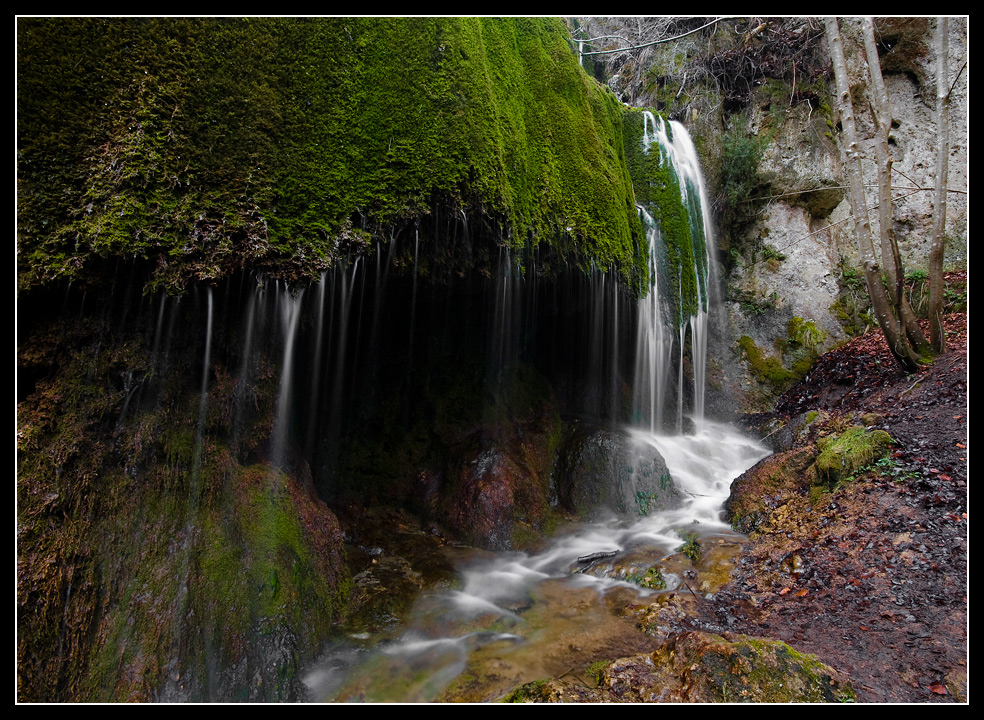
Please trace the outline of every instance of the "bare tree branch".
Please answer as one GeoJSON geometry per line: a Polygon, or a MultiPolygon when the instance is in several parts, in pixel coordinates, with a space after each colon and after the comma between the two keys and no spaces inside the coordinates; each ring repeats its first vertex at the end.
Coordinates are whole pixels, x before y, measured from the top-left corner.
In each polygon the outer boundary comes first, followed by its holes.
{"type": "Polygon", "coordinates": [[[702,26],[676,36],[664,38],[630,47],[626,47],[609,50],[594,51],[582,53],[582,56],[587,56],[609,54],[620,52],[627,52],[677,40],[698,32],[724,20],[735,19],[739,16],[725,16],[716,19],[702,26]]]}

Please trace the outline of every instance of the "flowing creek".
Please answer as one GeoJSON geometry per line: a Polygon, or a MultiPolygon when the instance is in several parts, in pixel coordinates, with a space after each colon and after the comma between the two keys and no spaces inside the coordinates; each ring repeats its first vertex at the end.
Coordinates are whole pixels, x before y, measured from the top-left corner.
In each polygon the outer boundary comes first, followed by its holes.
{"type": "Polygon", "coordinates": [[[703,566],[719,561],[728,567],[741,540],[720,517],[732,480],[768,453],[765,448],[726,425],[704,419],[692,435],[659,436],[640,430],[631,430],[634,443],[656,447],[685,501],[676,509],[578,524],[559,532],[541,553],[451,550],[460,579],[457,588],[423,594],[403,635],[368,650],[358,643],[342,643],[327,650],[319,662],[305,671],[303,678],[311,700],[333,702],[388,702],[493,701],[521,683],[572,673],[584,674],[591,661],[643,652],[652,642],[619,613],[620,606],[653,602],[655,592],[702,592],[686,581],[680,555],[672,557],[684,543],[681,533],[695,533],[706,548],[703,566]],[[666,588],[651,591],[639,585],[640,578],[652,567],[661,566],[666,588]],[[616,555],[590,563],[578,563],[579,558],[615,551],[616,555]],[[733,548],[714,561],[716,547],[733,548]]]}
{"type": "MultiPolygon", "coordinates": [[[[401,633],[377,640],[358,630],[325,651],[321,659],[302,673],[311,700],[381,702],[495,701],[520,684],[550,677],[588,677],[591,663],[640,653],[652,648],[656,640],[640,631],[625,609],[650,606],[656,593],[707,594],[723,583],[743,540],[720,517],[732,481],[769,451],[725,425],[703,418],[709,299],[713,299],[709,250],[714,241],[703,180],[694,147],[684,127],[646,112],[643,117],[645,151],[678,187],[690,232],[667,238],[645,206],[638,206],[649,244],[649,292],[639,300],[636,317],[632,423],[624,448],[629,451],[603,494],[616,497],[621,514],[599,517],[559,530],[540,553],[500,552],[446,548],[459,580],[452,587],[423,593],[401,633]],[[691,370],[693,433],[683,434],[686,352],[691,370]],[[665,266],[669,242],[690,259],[672,271],[665,266]],[[702,546],[699,577],[682,548],[696,541],[702,546]],[[676,498],[672,503],[649,503],[665,491],[676,498]],[[662,473],[654,487],[655,467],[662,473]]],[[[595,274],[593,290],[589,386],[613,389],[608,404],[614,399],[621,353],[618,326],[622,318],[615,285],[595,274]]],[[[526,295],[507,255],[500,263],[506,270],[498,280],[490,367],[496,370],[492,387],[514,361],[518,308],[526,295]]]]}

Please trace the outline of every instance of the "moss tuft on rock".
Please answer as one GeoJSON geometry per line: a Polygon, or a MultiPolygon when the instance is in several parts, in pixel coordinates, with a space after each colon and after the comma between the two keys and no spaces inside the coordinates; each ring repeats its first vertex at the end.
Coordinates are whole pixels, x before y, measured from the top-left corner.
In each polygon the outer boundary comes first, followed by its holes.
{"type": "Polygon", "coordinates": [[[829,486],[833,486],[838,481],[846,479],[888,453],[895,442],[888,433],[879,429],[870,430],[861,426],[854,426],[837,435],[821,438],[817,443],[820,452],[813,466],[818,479],[829,486]]]}

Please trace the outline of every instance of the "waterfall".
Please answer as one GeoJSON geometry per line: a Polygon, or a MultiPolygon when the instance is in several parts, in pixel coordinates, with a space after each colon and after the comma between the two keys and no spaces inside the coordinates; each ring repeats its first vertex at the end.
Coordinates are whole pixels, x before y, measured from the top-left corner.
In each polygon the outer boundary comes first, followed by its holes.
{"type": "Polygon", "coordinates": [[[713,240],[708,197],[696,150],[684,126],[644,111],[643,146],[649,160],[669,170],[679,186],[680,201],[689,219],[689,245],[687,254],[677,248],[675,254],[679,263],[676,268],[667,267],[670,248],[662,234],[660,224],[646,207],[638,207],[649,246],[648,268],[650,285],[648,293],[639,300],[636,339],[636,361],[634,377],[633,423],[654,432],[664,428],[663,410],[669,390],[667,378],[676,343],[677,373],[675,430],[681,429],[684,415],[684,370],[688,329],[690,340],[689,355],[692,367],[693,399],[689,414],[698,425],[704,416],[708,320],[708,280],[713,240]],[[688,256],[692,256],[692,267],[683,266],[688,256]],[[672,285],[676,286],[677,294],[671,298],[672,285]]]}
{"type": "MultiPolygon", "coordinates": [[[[499,616],[507,631],[462,632],[421,643],[410,636],[387,647],[399,665],[408,666],[434,646],[454,648],[439,670],[420,672],[440,688],[459,675],[473,650],[490,641],[534,647],[534,615],[563,617],[566,610],[549,596],[554,590],[636,590],[627,578],[571,573],[572,559],[611,547],[629,548],[646,559],[664,557],[680,544],[675,529],[695,524],[714,531],[720,502],[732,477],[756,458],[759,451],[706,421],[691,436],[668,436],[661,431],[680,428],[685,411],[703,417],[710,235],[702,180],[683,127],[646,115],[645,142],[651,154],[679,177],[680,206],[692,215],[694,252],[684,255],[687,265],[666,265],[670,231],[646,203],[639,208],[648,247],[648,292],[638,301],[611,267],[583,269],[542,245],[543,257],[478,232],[469,239],[465,214],[458,256],[432,226],[394,235],[372,251],[357,245],[304,292],[256,275],[243,276],[239,285],[198,286],[194,304],[164,295],[147,309],[147,383],[146,414],[165,429],[157,449],[167,492],[186,492],[166,562],[176,580],[173,616],[210,624],[193,643],[176,631],[171,638],[171,676],[161,698],[193,699],[200,690],[181,686],[192,651],[201,653],[210,677],[224,683],[224,637],[216,622],[229,616],[212,605],[212,588],[238,590],[238,580],[215,576],[217,539],[231,544],[231,574],[242,574],[236,564],[274,567],[263,597],[286,604],[297,596],[276,593],[289,561],[299,576],[308,569],[283,548],[236,533],[260,512],[286,516],[294,488],[301,487],[351,514],[377,503],[423,507],[422,479],[444,476],[485,456],[457,450],[485,442],[518,458],[514,472],[539,472],[564,439],[569,417],[607,433],[626,420],[631,401],[640,445],[653,444],[688,501],[673,514],[646,510],[629,525],[593,526],[548,543],[538,555],[513,554],[464,568],[461,587],[433,598],[464,629],[484,615],[499,616]],[[255,467],[271,467],[265,493],[255,467]],[[693,394],[683,392],[686,373],[692,373],[693,394]],[[737,447],[736,458],[720,454],[737,447]]],[[[140,367],[123,373],[121,430],[147,420],[134,416],[140,367]]],[[[268,626],[258,610],[240,605],[262,631],[268,626]]],[[[617,472],[643,474],[629,454],[617,472]]],[[[218,683],[208,688],[209,697],[227,697],[218,683]]],[[[631,491],[636,498],[649,491],[639,484],[631,491]]]]}
{"type": "Polygon", "coordinates": [[[637,309],[636,362],[634,388],[634,407],[633,422],[648,429],[652,433],[663,426],[663,408],[667,387],[667,376],[672,348],[672,340],[668,338],[663,306],[659,290],[658,271],[658,250],[660,246],[659,229],[645,208],[639,208],[649,243],[649,255],[648,268],[651,282],[649,292],[639,300],[637,309]]]}
{"type": "Polygon", "coordinates": [[[331,272],[331,286],[329,290],[329,326],[326,333],[329,340],[330,353],[326,356],[319,371],[331,379],[327,389],[327,397],[316,396],[311,400],[319,405],[317,412],[321,415],[320,423],[326,430],[326,448],[321,452],[329,466],[337,456],[338,440],[341,434],[341,420],[347,401],[346,384],[349,361],[349,339],[352,302],[359,269],[359,257],[351,264],[337,263],[331,272]]]}
{"type": "MultiPolygon", "coordinates": [[[[324,313],[326,283],[326,271],[320,274],[320,278],[317,288],[315,334],[315,343],[310,381],[310,397],[315,399],[319,397],[321,359],[324,334],[324,313]]],[[[305,453],[309,456],[313,455],[315,440],[315,430],[317,422],[318,401],[310,401],[304,447],[305,453]]]]}
{"type": "Polygon", "coordinates": [[[234,411],[231,432],[231,446],[237,451],[239,447],[240,436],[247,406],[247,398],[249,391],[251,361],[253,354],[253,342],[255,331],[255,314],[261,288],[254,283],[247,300],[243,330],[243,340],[240,352],[240,365],[235,388],[234,401],[234,411]]]}
{"type": "Polygon", "coordinates": [[[298,291],[295,295],[286,286],[278,301],[284,336],[284,344],[281,376],[276,404],[275,417],[271,442],[270,457],[271,464],[278,467],[283,467],[285,462],[289,417],[293,388],[293,359],[297,329],[302,307],[303,291],[298,291]]]}
{"type": "Polygon", "coordinates": [[[202,464],[203,441],[205,424],[208,393],[208,385],[211,357],[211,348],[213,327],[213,296],[211,286],[206,286],[207,304],[206,330],[200,396],[197,420],[193,461],[192,478],[193,482],[191,498],[193,505],[197,504],[202,464]]]}
{"type": "Polygon", "coordinates": [[[489,361],[487,365],[488,390],[498,403],[502,395],[505,384],[515,372],[521,333],[522,303],[522,278],[507,246],[500,249],[498,273],[494,288],[495,295],[492,305],[492,321],[490,331],[489,361]]]}

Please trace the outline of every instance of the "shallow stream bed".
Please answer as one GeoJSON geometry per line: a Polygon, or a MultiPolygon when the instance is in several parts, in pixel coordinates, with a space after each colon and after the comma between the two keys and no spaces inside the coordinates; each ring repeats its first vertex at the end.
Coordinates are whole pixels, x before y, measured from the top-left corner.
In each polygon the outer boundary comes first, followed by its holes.
{"type": "Polygon", "coordinates": [[[573,525],[557,533],[541,553],[487,552],[462,548],[447,548],[459,579],[454,587],[422,593],[401,633],[368,649],[364,634],[327,649],[320,661],[306,671],[304,680],[312,700],[334,702],[387,702],[496,701],[521,684],[541,679],[567,677],[590,686],[593,663],[644,652],[658,644],[659,604],[665,601],[669,612],[680,612],[681,605],[696,602],[725,582],[743,541],[721,520],[721,508],[733,479],[769,452],[727,426],[704,421],[695,434],[672,437],[635,433],[636,441],[657,446],[685,500],[680,508],[573,525]],[[696,544],[700,546],[699,560],[692,559],[696,544]],[[594,561],[578,560],[597,555],[594,561]]]}

